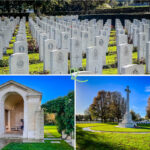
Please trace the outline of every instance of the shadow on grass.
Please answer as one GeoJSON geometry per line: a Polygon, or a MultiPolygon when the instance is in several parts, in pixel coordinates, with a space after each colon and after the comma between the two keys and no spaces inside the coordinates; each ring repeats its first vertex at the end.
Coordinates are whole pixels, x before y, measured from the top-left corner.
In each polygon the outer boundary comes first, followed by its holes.
{"type": "Polygon", "coordinates": [[[77,150],[123,150],[123,148],[121,147],[118,146],[120,145],[116,145],[112,143],[110,143],[108,141],[108,137],[106,140],[100,133],[98,136],[94,133],[86,131],[83,131],[82,128],[78,127],[77,127],[76,131],[77,145],[77,150]]]}

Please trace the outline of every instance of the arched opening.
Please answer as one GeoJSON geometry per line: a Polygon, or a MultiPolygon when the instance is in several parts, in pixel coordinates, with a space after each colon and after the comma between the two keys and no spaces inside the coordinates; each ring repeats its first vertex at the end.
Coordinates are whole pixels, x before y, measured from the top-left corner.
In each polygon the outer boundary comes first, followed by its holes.
{"type": "Polygon", "coordinates": [[[14,93],[9,93],[6,98],[5,101],[4,105],[5,125],[5,133],[12,134],[23,134],[24,124],[24,101],[22,97],[18,94],[13,92],[14,93]]]}

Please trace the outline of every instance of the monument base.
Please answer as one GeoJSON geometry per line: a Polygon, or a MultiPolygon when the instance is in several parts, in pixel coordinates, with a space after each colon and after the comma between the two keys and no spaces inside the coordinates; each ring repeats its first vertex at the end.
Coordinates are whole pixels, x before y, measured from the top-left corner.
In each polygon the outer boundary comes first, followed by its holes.
{"type": "Polygon", "coordinates": [[[135,124],[133,123],[119,123],[119,127],[126,128],[134,128],[135,126],[135,124]]]}
{"type": "Polygon", "coordinates": [[[128,128],[134,128],[136,125],[137,124],[133,122],[132,119],[130,112],[128,114],[127,112],[124,116],[124,118],[122,122],[120,124],[119,122],[119,127],[128,128]]]}

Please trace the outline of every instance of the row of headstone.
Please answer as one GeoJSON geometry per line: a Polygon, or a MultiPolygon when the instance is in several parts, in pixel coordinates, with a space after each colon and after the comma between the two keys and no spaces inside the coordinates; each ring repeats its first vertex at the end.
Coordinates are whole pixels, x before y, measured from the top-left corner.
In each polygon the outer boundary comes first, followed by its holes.
{"type": "MultiPolygon", "coordinates": [[[[94,62],[91,66],[95,69],[90,70],[92,69],[87,65],[86,69],[88,70],[86,71],[91,71],[94,73],[100,73],[102,72],[102,68],[106,63],[106,54],[108,47],[110,33],[111,27],[111,20],[107,20],[107,21],[104,26],[102,20],[97,21],[95,20],[88,21],[88,20],[79,21],[77,18],[71,19],[67,18],[63,19],[56,18],[54,19],[53,17],[48,19],[44,17],[42,20],[37,17],[35,23],[30,17],[29,22],[29,23],[33,37],[35,38],[39,46],[39,48],[40,60],[44,62],[44,70],[50,70],[50,72],[52,72],[50,68],[51,64],[53,64],[52,60],[50,60],[50,52],[55,50],[66,51],[70,54],[70,58],[71,68],[78,68],[82,67],[82,54],[86,53],[87,57],[86,61],[89,62],[94,62]],[[92,46],[92,50],[90,52],[90,56],[89,54],[89,50],[92,46]],[[98,65],[96,63],[95,56],[96,56],[98,65]],[[97,56],[96,55],[96,54],[102,54],[97,56]],[[96,40],[99,39],[99,42],[96,40]]],[[[67,60],[68,62],[68,57],[67,60]]]]}
{"type": "Polygon", "coordinates": [[[4,59],[3,58],[3,54],[6,53],[7,48],[9,47],[9,43],[11,40],[15,29],[17,24],[18,24],[19,20],[18,16],[17,18],[9,17],[11,18],[4,17],[2,18],[0,18],[0,60],[4,59]]]}
{"type": "Polygon", "coordinates": [[[144,60],[146,61],[146,72],[149,73],[150,73],[150,71],[149,66],[150,68],[149,59],[149,52],[150,50],[149,43],[148,43],[150,39],[150,20],[142,19],[142,21],[140,21],[136,19],[133,20],[133,24],[130,20],[125,20],[125,27],[124,29],[119,19],[117,19],[116,22],[116,33],[117,45],[118,63],[118,73],[121,74],[145,74],[144,65],[132,64],[132,56],[133,48],[137,48],[138,58],[139,61],[144,60]],[[130,43],[131,41],[131,44],[128,44],[128,39],[130,43]],[[126,30],[127,32],[129,34],[126,34],[126,30]]]}
{"type": "Polygon", "coordinates": [[[26,32],[26,27],[25,25],[26,21],[24,16],[20,21],[19,26],[18,32],[16,36],[16,42],[15,40],[13,48],[14,52],[10,57],[9,60],[9,66],[10,66],[9,68],[10,74],[29,74],[29,63],[28,50],[28,46],[26,32]]]}

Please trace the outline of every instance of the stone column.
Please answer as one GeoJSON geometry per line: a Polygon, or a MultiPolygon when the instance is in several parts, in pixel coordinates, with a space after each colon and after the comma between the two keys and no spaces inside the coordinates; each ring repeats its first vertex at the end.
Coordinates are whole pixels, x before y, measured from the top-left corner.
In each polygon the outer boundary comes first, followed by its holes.
{"type": "Polygon", "coordinates": [[[129,91],[129,86],[127,86],[127,88],[125,90],[127,93],[126,106],[126,113],[129,113],[129,93],[131,93],[130,89],[129,91]]]}

